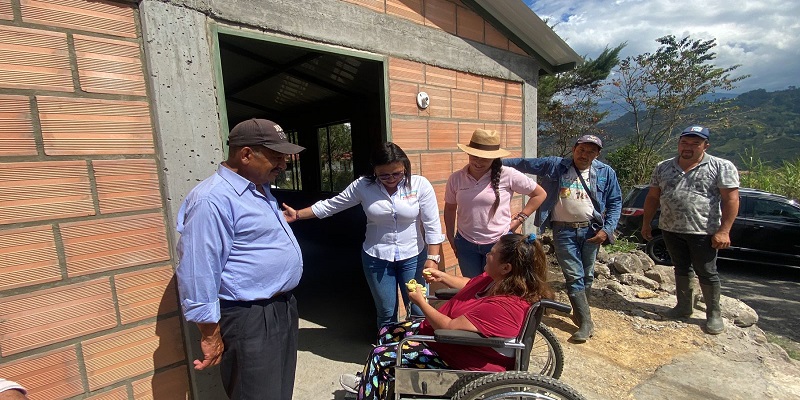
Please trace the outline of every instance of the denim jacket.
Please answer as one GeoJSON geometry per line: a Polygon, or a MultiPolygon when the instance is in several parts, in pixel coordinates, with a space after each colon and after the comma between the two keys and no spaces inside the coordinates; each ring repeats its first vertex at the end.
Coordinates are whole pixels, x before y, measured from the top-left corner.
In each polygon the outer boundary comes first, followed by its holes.
{"type": "MultiPolygon", "coordinates": [[[[547,193],[547,197],[539,209],[534,220],[534,224],[539,227],[540,232],[551,225],[551,213],[557,201],[561,177],[573,168],[573,162],[571,158],[565,158],[552,156],[539,158],[513,158],[503,159],[503,165],[514,168],[522,172],[539,176],[539,183],[547,193]]],[[[595,209],[594,216],[599,221],[603,221],[603,229],[610,237],[616,228],[620,216],[622,205],[621,191],[615,171],[610,166],[594,159],[591,165],[588,182],[591,191],[597,200],[601,209],[599,213],[595,209]]]]}

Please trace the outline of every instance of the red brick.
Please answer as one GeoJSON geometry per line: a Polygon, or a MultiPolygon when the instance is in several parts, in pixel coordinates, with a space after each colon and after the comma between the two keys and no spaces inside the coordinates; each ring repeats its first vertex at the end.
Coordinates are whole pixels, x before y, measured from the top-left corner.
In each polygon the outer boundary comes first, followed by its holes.
{"type": "Polygon", "coordinates": [[[517,122],[521,123],[523,115],[523,106],[521,98],[510,98],[504,95],[501,100],[502,104],[502,120],[512,122],[517,122]]]}
{"type": "Polygon", "coordinates": [[[429,148],[432,150],[444,150],[453,151],[457,149],[458,131],[458,126],[457,122],[451,121],[435,121],[431,120],[428,125],[429,137],[429,148]]]}
{"type": "Polygon", "coordinates": [[[458,130],[459,134],[458,139],[458,143],[467,144],[469,143],[473,132],[477,129],[484,129],[486,124],[482,123],[460,122],[458,130]]]}
{"type": "Polygon", "coordinates": [[[11,2],[11,0],[0,0],[0,19],[5,20],[13,20],[13,12],[11,2]]]}
{"type": "Polygon", "coordinates": [[[61,218],[87,216],[95,214],[89,182],[88,171],[85,161],[51,161],[47,162],[21,162],[0,164],[0,225],[20,222],[39,221],[61,218]]]}
{"type": "Polygon", "coordinates": [[[151,373],[155,370],[183,360],[185,356],[183,348],[181,329],[178,317],[174,317],[151,324],[135,327],[82,342],[82,346],[87,376],[90,390],[96,390],[142,374],[151,373]]]}
{"type": "Polygon", "coordinates": [[[485,26],[485,30],[486,44],[490,46],[496,47],[502,49],[507,50],[509,41],[504,34],[503,34],[486,21],[485,26]]]}
{"type": "Polygon", "coordinates": [[[342,0],[349,3],[353,3],[381,13],[385,13],[385,7],[384,0],[342,0]]]}
{"type": "Polygon", "coordinates": [[[449,118],[451,115],[451,95],[449,89],[439,88],[431,86],[421,86],[420,91],[426,92],[429,96],[430,102],[428,108],[419,112],[423,115],[434,117],[449,118]]]}
{"type": "Polygon", "coordinates": [[[94,160],[93,164],[101,214],[150,209],[158,209],[162,206],[156,163],[153,159],[125,159],[123,160],[94,160]]]}
{"type": "Polygon", "coordinates": [[[37,155],[37,150],[35,140],[33,134],[33,129],[31,117],[30,102],[27,96],[0,95],[0,156],[14,156],[37,155]]]}
{"type": "Polygon", "coordinates": [[[421,154],[422,162],[422,175],[432,182],[446,182],[452,172],[451,152],[446,152],[444,153],[425,153],[421,154]]]}
{"type": "Polygon", "coordinates": [[[425,83],[424,64],[419,63],[396,58],[390,58],[388,75],[390,80],[398,80],[420,84],[425,83]]]}
{"type": "Polygon", "coordinates": [[[488,77],[483,77],[483,91],[487,93],[491,93],[495,94],[504,95],[506,92],[506,81],[504,80],[488,77]]]}
{"type": "Polygon", "coordinates": [[[62,224],[61,228],[68,273],[70,277],[110,270],[165,261],[170,259],[165,231],[163,216],[159,213],[146,214],[62,224]]]}
{"type": "Polygon", "coordinates": [[[0,231],[0,291],[13,288],[33,285],[60,280],[61,275],[52,227],[49,225],[0,231]]]}
{"type": "Polygon", "coordinates": [[[464,7],[457,7],[457,35],[461,37],[482,43],[484,42],[484,20],[476,13],[464,7]]]}
{"type": "Polygon", "coordinates": [[[119,40],[91,37],[80,35],[74,35],[74,43],[81,89],[87,92],[145,96],[146,92],[139,47],[138,43],[119,40]]]}
{"type": "Polygon", "coordinates": [[[71,285],[59,287],[3,298],[0,308],[0,349],[3,357],[9,355],[101,331],[115,327],[117,320],[109,280],[104,278],[71,285]]]}
{"type": "Polygon", "coordinates": [[[416,102],[417,94],[419,91],[417,84],[391,80],[389,94],[390,110],[390,114],[408,115],[418,116],[419,108],[416,102]]]}
{"type": "Polygon", "coordinates": [[[427,26],[436,27],[452,34],[456,33],[456,5],[446,0],[425,0],[425,25],[427,26]]]}
{"type": "Polygon", "coordinates": [[[81,30],[123,37],[137,38],[133,7],[128,5],[116,4],[109,2],[61,0],[20,0],[22,16],[24,22],[81,30]]]}
{"type": "Polygon", "coordinates": [[[432,185],[436,194],[438,207],[439,210],[444,210],[445,200],[444,202],[445,194],[446,182],[441,182],[439,183],[432,183],[432,185]]]}
{"type": "Polygon", "coordinates": [[[18,382],[27,389],[31,400],[65,399],[84,393],[76,351],[74,345],[64,348],[12,361],[5,361],[0,364],[0,376],[4,378],[18,382]]]}
{"type": "Polygon", "coordinates": [[[527,52],[525,51],[521,48],[511,41],[509,41],[509,50],[515,53],[522,55],[528,56],[527,52]]]}
{"type": "Polygon", "coordinates": [[[137,154],[155,154],[154,143],[148,103],[144,101],[133,101],[66,98],[37,96],[45,151],[46,155],[137,154]]]}
{"type": "Polygon", "coordinates": [[[502,117],[502,110],[501,97],[499,96],[484,94],[479,94],[479,119],[490,121],[499,121],[502,117]]]}
{"type": "Polygon", "coordinates": [[[437,67],[429,65],[426,65],[425,72],[426,83],[429,85],[439,86],[449,88],[456,88],[456,71],[437,67]]]}
{"type": "Polygon", "coordinates": [[[152,376],[132,382],[134,399],[141,400],[183,400],[190,398],[189,393],[189,389],[188,372],[186,366],[179,366],[159,373],[152,376]]]}
{"type": "Polygon", "coordinates": [[[405,120],[393,118],[391,125],[391,141],[398,145],[406,151],[415,150],[427,150],[427,140],[428,136],[427,131],[427,121],[418,119],[409,120],[405,120]]]}
{"type": "Polygon", "coordinates": [[[462,119],[477,119],[478,115],[478,93],[459,90],[452,90],[452,117],[462,119]]]}
{"type": "Polygon", "coordinates": [[[170,313],[178,310],[176,287],[172,265],[117,275],[115,279],[115,286],[122,324],[126,324],[170,313]]]}
{"type": "Polygon", "coordinates": [[[482,91],[482,79],[480,76],[468,73],[462,72],[457,72],[457,80],[456,88],[460,89],[478,92],[482,91]]]}
{"type": "MultiPolygon", "coordinates": [[[[468,164],[469,158],[467,154],[459,149],[459,151],[453,153],[453,167],[454,171],[460,170],[468,164]]],[[[469,144],[469,138],[463,143],[465,144],[469,144]]]]}
{"type": "Polygon", "coordinates": [[[66,37],[64,33],[44,31],[10,26],[0,26],[0,52],[4,53],[0,64],[0,87],[16,89],[39,89],[57,91],[70,92],[74,90],[66,37]]]}
{"type": "Polygon", "coordinates": [[[408,157],[411,165],[411,172],[412,174],[421,175],[421,161],[420,154],[415,154],[411,153],[413,154],[407,154],[408,157]]]}
{"type": "Polygon", "coordinates": [[[422,0],[386,0],[386,14],[397,16],[420,24],[424,24],[423,11],[423,7],[422,0]]]}
{"type": "Polygon", "coordinates": [[[518,82],[512,82],[508,81],[510,82],[506,82],[506,95],[512,97],[522,97],[523,88],[523,84],[518,82]]]}
{"type": "Polygon", "coordinates": [[[522,126],[514,124],[509,124],[505,126],[505,144],[508,149],[521,149],[523,139],[522,126]]]}

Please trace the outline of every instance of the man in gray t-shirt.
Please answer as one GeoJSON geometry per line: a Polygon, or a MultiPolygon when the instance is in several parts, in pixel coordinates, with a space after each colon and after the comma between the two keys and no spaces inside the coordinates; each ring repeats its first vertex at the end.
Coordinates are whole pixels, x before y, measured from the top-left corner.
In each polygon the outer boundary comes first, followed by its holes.
{"type": "Polygon", "coordinates": [[[688,317],[693,313],[693,297],[691,286],[692,275],[697,274],[706,304],[706,331],[711,334],[718,334],[725,331],[719,304],[720,282],[716,266],[717,250],[730,247],[730,230],[738,213],[739,201],[738,191],[739,183],[738,171],[730,161],[707,154],[709,129],[699,126],[690,126],[681,133],[678,144],[679,156],[661,162],[654,170],[644,208],[642,235],[647,240],[652,239],[651,222],[659,206],[661,210],[659,225],[668,251],[675,267],[677,306],[667,311],[668,316],[677,318],[688,317]]]}

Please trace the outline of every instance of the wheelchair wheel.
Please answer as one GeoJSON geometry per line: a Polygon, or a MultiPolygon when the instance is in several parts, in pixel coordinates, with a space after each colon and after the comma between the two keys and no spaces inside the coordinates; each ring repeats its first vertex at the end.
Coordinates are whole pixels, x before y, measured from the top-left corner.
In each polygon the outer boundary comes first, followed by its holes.
{"type": "Polygon", "coordinates": [[[561,345],[554,333],[545,325],[540,323],[537,328],[537,333],[532,345],[528,370],[532,372],[558,379],[561,375],[563,370],[564,358],[563,350],[561,345]]]}
{"type": "Polygon", "coordinates": [[[515,371],[509,371],[484,376],[469,382],[454,395],[450,400],[517,400],[526,399],[549,400],[585,400],[583,396],[567,385],[555,379],[529,372],[515,371]]]}

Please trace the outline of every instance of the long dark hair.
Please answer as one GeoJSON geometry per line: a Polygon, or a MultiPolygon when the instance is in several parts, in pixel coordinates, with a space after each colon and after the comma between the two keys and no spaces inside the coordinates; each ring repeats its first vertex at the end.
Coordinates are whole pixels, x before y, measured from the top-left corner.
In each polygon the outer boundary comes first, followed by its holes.
{"type": "Polygon", "coordinates": [[[410,189],[411,185],[411,166],[409,158],[403,150],[397,145],[391,142],[382,143],[372,154],[371,159],[371,170],[369,174],[365,175],[366,179],[373,183],[375,183],[377,179],[374,170],[377,166],[387,165],[398,162],[403,164],[404,168],[405,182],[405,186],[410,189]]]}
{"type": "Polygon", "coordinates": [[[501,237],[498,243],[498,255],[501,263],[508,263],[512,266],[509,274],[501,281],[495,284],[490,291],[490,295],[512,295],[521,297],[530,303],[536,302],[543,298],[553,298],[554,293],[547,280],[547,262],[545,253],[539,240],[535,240],[531,235],[509,234],[501,237]]]}
{"type": "Polygon", "coordinates": [[[492,219],[499,206],[500,202],[500,197],[499,186],[500,178],[502,170],[502,160],[499,158],[497,158],[492,161],[491,168],[491,185],[495,195],[495,200],[490,210],[489,218],[492,219]]]}

